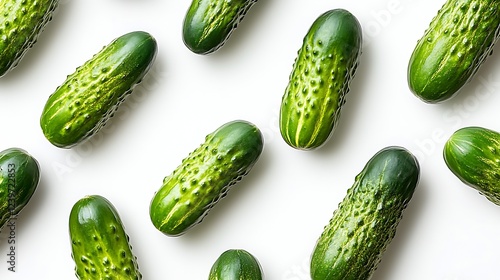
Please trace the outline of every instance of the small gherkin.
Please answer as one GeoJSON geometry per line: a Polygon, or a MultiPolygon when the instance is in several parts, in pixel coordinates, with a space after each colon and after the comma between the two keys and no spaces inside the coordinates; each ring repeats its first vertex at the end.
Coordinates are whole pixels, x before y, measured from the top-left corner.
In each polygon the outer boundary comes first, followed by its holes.
{"type": "Polygon", "coordinates": [[[263,272],[260,264],[256,258],[246,250],[240,249],[229,249],[222,253],[213,264],[210,270],[208,280],[263,280],[263,272]]]}
{"type": "Polygon", "coordinates": [[[465,84],[473,78],[480,67],[491,53],[500,36],[500,1],[494,0],[447,0],[432,20],[429,26],[417,43],[410,58],[407,72],[409,88],[414,95],[425,103],[433,104],[443,102],[455,96],[465,84]]]}
{"type": "Polygon", "coordinates": [[[183,41],[188,49],[197,54],[207,54],[215,52],[223,46],[243,19],[249,10],[258,0],[192,0],[191,4],[184,19],[183,28],[183,41]]]}
{"type": "Polygon", "coordinates": [[[281,134],[286,143],[292,147],[302,150],[312,150],[320,147],[330,138],[339,120],[342,107],[346,101],[346,96],[349,91],[349,87],[357,68],[362,46],[362,31],[359,21],[349,12],[342,9],[334,9],[324,13],[315,20],[304,38],[302,46],[299,50],[281,103],[279,124],[281,134]]]}
{"type": "Polygon", "coordinates": [[[483,127],[464,127],[454,132],[449,138],[445,144],[443,151],[443,156],[446,164],[452,173],[464,183],[468,186],[478,191],[490,201],[499,206],[500,204],[500,133],[483,127]]]}
{"type": "Polygon", "coordinates": [[[368,161],[362,171],[356,176],[354,184],[349,188],[345,197],[334,212],[333,216],[317,241],[311,259],[310,275],[312,280],[366,280],[370,279],[381,260],[383,254],[395,235],[397,227],[407,206],[411,199],[418,183],[420,175],[420,168],[416,157],[404,148],[396,146],[390,146],[379,151],[368,161]]]}
{"type": "Polygon", "coordinates": [[[110,201],[103,197],[98,195],[89,195],[78,200],[71,209],[69,220],[69,229],[72,252],[72,257],[75,263],[75,272],[78,279],[85,280],[119,279],[122,280],[138,280],[142,279],[142,275],[139,270],[137,258],[132,251],[132,247],[129,242],[129,237],[126,233],[123,224],[117,211],[110,201]]]}
{"type": "Polygon", "coordinates": [[[162,186],[155,194],[150,205],[150,217],[153,224],[159,231],[169,236],[178,236],[184,234],[191,228],[200,223],[219,200],[226,196],[231,187],[249,173],[260,156],[263,149],[263,138],[259,129],[252,123],[241,120],[236,120],[224,124],[206,136],[205,142],[189,154],[173,172],[164,178],[162,186]]]}
{"type": "Polygon", "coordinates": [[[112,41],[75,70],[75,72],[67,76],[66,80],[48,97],[40,118],[40,126],[45,137],[50,143],[59,148],[70,148],[87,140],[101,130],[113,116],[119,107],[150,70],[155,60],[158,48],[156,39],[149,33],[142,31],[133,31],[122,35],[112,41]]]}
{"type": "Polygon", "coordinates": [[[36,42],[38,38],[52,18],[54,12],[58,5],[59,0],[38,0],[32,1],[10,0],[0,0],[0,78],[15,68],[28,51],[36,42]]]}

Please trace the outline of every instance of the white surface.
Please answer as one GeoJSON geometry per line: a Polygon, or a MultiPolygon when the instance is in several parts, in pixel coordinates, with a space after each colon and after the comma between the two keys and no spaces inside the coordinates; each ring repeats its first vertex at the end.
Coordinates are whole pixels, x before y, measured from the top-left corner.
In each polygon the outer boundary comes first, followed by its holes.
{"type": "Polygon", "coordinates": [[[77,1],[65,0],[37,43],[16,69],[0,80],[1,148],[22,147],[38,159],[42,169],[42,178],[37,192],[19,217],[16,229],[16,273],[8,272],[7,255],[9,246],[5,232],[0,234],[0,279],[75,279],[68,233],[68,215],[73,204],[86,194],[99,194],[108,198],[118,210],[128,233],[144,279],[207,279],[210,266],[223,251],[232,248],[244,248],[259,259],[268,280],[308,280],[309,257],[315,242],[357,174],[372,155],[385,146],[400,145],[414,152],[421,164],[421,181],[373,280],[423,280],[498,279],[498,260],[500,256],[500,208],[461,183],[449,172],[442,159],[442,146],[451,133],[462,126],[477,125],[499,130],[498,118],[500,58],[497,53],[490,57],[473,81],[455,98],[439,105],[424,104],[410,93],[406,81],[406,70],[411,51],[444,1],[419,0],[322,1],[318,0],[262,0],[255,5],[224,47],[210,56],[195,55],[184,46],[181,37],[182,22],[190,1],[145,0],[141,1],[77,1]],[[302,152],[286,146],[278,131],[278,115],[280,103],[298,49],[306,32],[316,17],[332,8],[343,8],[352,12],[363,25],[365,40],[362,57],[337,130],[326,146],[316,151],[302,152]],[[133,30],[149,31],[158,40],[159,52],[153,71],[123,105],[108,127],[90,141],[71,150],[58,149],[46,141],[39,127],[39,116],[48,96],[76,68],[116,37],[133,30]],[[251,173],[216,206],[203,222],[181,237],[167,237],[155,229],[148,218],[149,202],[163,180],[187,154],[203,142],[204,136],[225,122],[242,118],[255,123],[265,135],[265,151],[251,173]]]}

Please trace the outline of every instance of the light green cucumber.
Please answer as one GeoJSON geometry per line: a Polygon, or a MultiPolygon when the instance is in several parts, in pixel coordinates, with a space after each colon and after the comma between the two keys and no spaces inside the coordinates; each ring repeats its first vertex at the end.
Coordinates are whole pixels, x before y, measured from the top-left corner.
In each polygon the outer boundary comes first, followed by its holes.
{"type": "Polygon", "coordinates": [[[494,0],[447,0],[432,21],[422,37],[418,42],[411,56],[408,68],[408,82],[410,90],[422,101],[433,104],[445,101],[455,96],[464,85],[473,78],[480,67],[491,53],[500,35],[500,1],[494,0]]]}
{"type": "Polygon", "coordinates": [[[59,0],[0,0],[0,77],[5,75],[17,66],[28,51],[36,42],[48,23],[52,18],[54,10],[58,7],[59,0]]]}
{"type": "Polygon", "coordinates": [[[360,24],[354,15],[344,9],[334,9],[321,14],[313,23],[303,40],[302,46],[299,50],[281,103],[279,123],[281,135],[287,144],[294,148],[304,150],[311,150],[321,147],[331,136],[340,118],[342,108],[346,100],[346,96],[349,91],[350,84],[355,75],[362,47],[362,32],[360,24]]]}
{"type": "Polygon", "coordinates": [[[45,136],[50,143],[61,148],[70,148],[86,140],[97,133],[115,113],[119,106],[148,72],[152,66],[157,52],[157,42],[149,33],[142,31],[135,31],[123,35],[115,39],[81,66],[62,83],[48,99],[43,109],[40,119],[40,125],[45,136]]]}
{"type": "Polygon", "coordinates": [[[490,201],[497,205],[500,205],[500,133],[484,127],[471,126],[461,128],[453,133],[446,142],[443,149],[443,154],[446,165],[455,176],[468,186],[478,191],[490,201]]]}
{"type": "Polygon", "coordinates": [[[206,136],[204,143],[193,151],[182,162],[169,176],[165,177],[161,188],[155,193],[150,206],[150,215],[153,225],[160,231],[169,236],[178,236],[185,233],[194,226],[200,223],[221,198],[225,197],[230,188],[248,174],[260,156],[263,149],[263,140],[261,132],[254,124],[241,120],[236,120],[224,124],[214,131],[206,136]]]}

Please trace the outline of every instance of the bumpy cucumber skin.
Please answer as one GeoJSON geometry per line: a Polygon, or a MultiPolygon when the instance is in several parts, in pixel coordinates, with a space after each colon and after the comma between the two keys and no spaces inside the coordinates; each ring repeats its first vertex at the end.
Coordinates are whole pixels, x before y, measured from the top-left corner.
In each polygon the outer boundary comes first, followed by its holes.
{"type": "Polygon", "coordinates": [[[411,56],[408,68],[408,79],[409,87],[416,97],[427,103],[438,103],[447,100],[456,95],[459,91],[475,74],[479,68],[491,53],[500,33],[500,2],[493,0],[448,0],[439,11],[422,37],[418,42],[411,56]]]}
{"type": "Polygon", "coordinates": [[[282,137],[289,146],[302,150],[310,150],[319,148],[330,138],[339,120],[342,107],[346,100],[346,96],[349,91],[349,87],[357,68],[362,46],[362,31],[358,20],[348,11],[341,9],[336,9],[325,12],[316,19],[307,33],[299,50],[281,103],[279,124],[282,137]]]}
{"type": "Polygon", "coordinates": [[[52,18],[53,13],[58,4],[59,0],[29,0],[25,1],[13,0],[0,0],[0,26],[2,26],[0,33],[0,77],[5,75],[18,65],[20,61],[25,55],[30,48],[34,45],[47,24],[52,18]]]}
{"type": "Polygon", "coordinates": [[[257,161],[263,149],[263,139],[260,130],[254,125],[246,121],[237,120],[225,124],[206,136],[205,142],[191,153],[182,162],[170,175],[164,178],[163,184],[153,197],[150,207],[150,213],[151,221],[158,230],[169,236],[178,236],[184,234],[187,230],[200,223],[214,205],[227,194],[231,186],[235,184],[247,175],[257,161]]]}
{"type": "Polygon", "coordinates": [[[375,154],[356,177],[353,186],[348,190],[346,195],[318,240],[314,249],[311,260],[311,274],[312,280],[357,280],[370,279],[378,265],[384,251],[395,235],[397,226],[407,205],[412,197],[419,180],[420,170],[417,159],[406,149],[399,147],[387,147],[375,154]]]}
{"type": "Polygon", "coordinates": [[[221,254],[217,260],[216,260],[211,268],[208,280],[263,280],[263,273],[260,264],[256,258],[246,250],[238,249],[230,249],[221,254]]]}
{"type": "Polygon", "coordinates": [[[483,127],[471,127],[462,128],[454,132],[446,142],[443,151],[443,155],[445,162],[452,173],[468,186],[477,190],[490,201],[497,205],[500,205],[500,185],[499,181],[500,177],[500,133],[483,127]]]}
{"type": "Polygon", "coordinates": [[[147,73],[153,65],[157,51],[157,42],[149,33],[141,31],[133,31],[117,38],[81,66],[65,80],[47,100],[40,119],[40,124],[45,137],[54,145],[61,148],[70,148],[82,142],[97,133],[113,115],[120,105],[147,73]]]}
{"type": "Polygon", "coordinates": [[[223,46],[237,26],[243,19],[249,10],[258,0],[193,0],[185,17],[183,25],[183,40],[185,45],[193,52],[197,54],[208,54],[214,52],[223,46]]]}
{"type": "Polygon", "coordinates": [[[5,226],[8,220],[15,217],[30,201],[38,186],[40,178],[40,167],[38,161],[24,150],[19,148],[10,148],[0,152],[0,229],[5,226]]]}
{"type": "Polygon", "coordinates": [[[72,251],[72,257],[75,262],[75,272],[78,279],[92,280],[111,279],[142,279],[142,275],[139,270],[136,256],[132,252],[132,248],[129,242],[129,238],[125,231],[124,227],[117,211],[110,201],[103,197],[98,195],[91,195],[78,200],[73,206],[70,213],[69,222],[69,228],[72,251]]]}

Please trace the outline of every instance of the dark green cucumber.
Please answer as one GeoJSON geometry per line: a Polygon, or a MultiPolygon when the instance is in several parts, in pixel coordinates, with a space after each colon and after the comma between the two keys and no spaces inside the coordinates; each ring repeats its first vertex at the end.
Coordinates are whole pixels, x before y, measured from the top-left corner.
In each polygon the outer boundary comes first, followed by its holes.
{"type": "Polygon", "coordinates": [[[40,178],[40,169],[38,161],[24,150],[17,148],[10,148],[0,152],[0,229],[5,226],[9,219],[15,218],[19,213],[28,203],[31,199],[38,186],[40,178]]]}
{"type": "Polygon", "coordinates": [[[260,130],[254,125],[248,122],[237,120],[225,124],[206,136],[204,143],[192,152],[182,162],[170,175],[164,178],[163,184],[153,197],[150,207],[150,213],[151,221],[158,230],[169,236],[176,236],[184,234],[190,228],[201,222],[215,204],[226,195],[230,187],[242,179],[252,168],[257,161],[263,149],[263,139],[260,130]]]}
{"type": "Polygon", "coordinates": [[[409,87],[416,96],[426,103],[438,103],[453,97],[475,74],[485,60],[491,53],[500,33],[500,2],[495,0],[447,0],[432,21],[422,37],[418,42],[411,56],[408,69],[408,79],[409,87]]]}
{"type": "Polygon", "coordinates": [[[0,7],[0,77],[5,75],[17,65],[27,52],[35,43],[47,24],[52,18],[53,13],[58,4],[59,0],[0,0],[0,7]]]}
{"type": "Polygon", "coordinates": [[[489,200],[497,205],[500,205],[500,133],[483,127],[464,127],[454,132],[446,142],[443,150],[443,154],[445,162],[452,173],[468,186],[477,190],[489,200]]]}
{"type": "Polygon", "coordinates": [[[263,275],[260,264],[256,258],[247,251],[240,249],[230,249],[220,255],[211,268],[208,280],[263,280],[263,275]]]}
{"type": "Polygon", "coordinates": [[[70,148],[82,142],[97,133],[113,115],[120,105],[147,73],[152,66],[157,52],[157,44],[155,39],[148,33],[141,31],[133,31],[117,38],[77,69],[73,74],[69,75],[65,81],[47,100],[40,119],[40,125],[45,136],[53,145],[63,148],[70,148]]]}
{"type": "Polygon", "coordinates": [[[132,248],[129,242],[129,237],[126,233],[123,224],[115,207],[104,197],[97,195],[91,195],[78,200],[73,206],[70,213],[69,222],[69,229],[72,251],[72,257],[76,263],[75,272],[78,279],[87,280],[118,279],[122,280],[129,279],[137,280],[142,279],[142,275],[139,270],[136,256],[133,255],[132,248]]]}
{"type": "Polygon", "coordinates": [[[342,107],[346,100],[346,96],[349,91],[350,83],[355,74],[362,47],[362,31],[358,20],[348,11],[341,9],[336,9],[325,12],[316,19],[305,36],[302,46],[299,50],[282,100],[279,123],[281,134],[286,143],[295,148],[305,150],[315,149],[323,145],[330,137],[339,120],[342,107]]]}
{"type": "Polygon", "coordinates": [[[184,19],[183,28],[183,40],[185,45],[193,52],[199,54],[206,54],[214,52],[224,45],[232,33],[237,27],[249,10],[258,0],[192,0],[191,4],[184,19]]]}
{"type": "Polygon", "coordinates": [[[363,169],[356,177],[353,186],[348,190],[346,195],[318,240],[312,254],[310,271],[312,280],[364,280],[369,279],[377,267],[386,248],[390,243],[395,235],[397,226],[407,205],[412,197],[419,180],[420,170],[417,159],[406,149],[399,147],[387,147],[376,153],[367,163],[363,169]]]}

